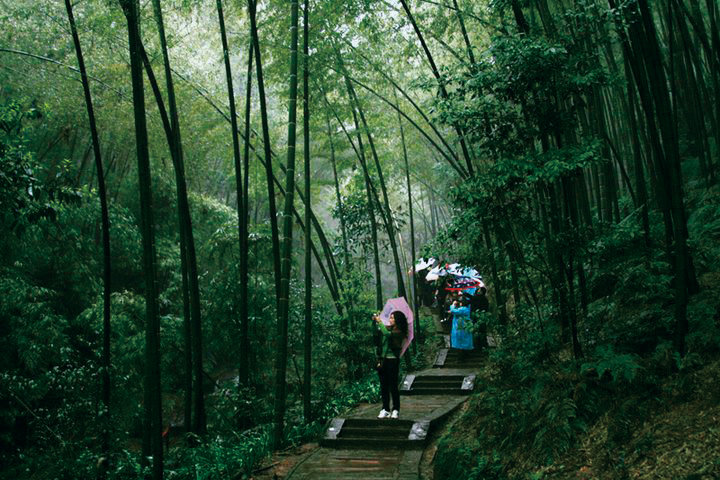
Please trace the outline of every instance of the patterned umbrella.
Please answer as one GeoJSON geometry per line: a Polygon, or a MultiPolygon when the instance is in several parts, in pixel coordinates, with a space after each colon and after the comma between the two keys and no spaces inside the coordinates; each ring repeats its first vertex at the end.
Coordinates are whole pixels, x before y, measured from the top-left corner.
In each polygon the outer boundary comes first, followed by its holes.
{"type": "Polygon", "coordinates": [[[455,267],[452,271],[448,271],[452,274],[452,279],[446,287],[445,290],[453,292],[462,292],[469,295],[474,295],[478,288],[485,287],[482,277],[474,268],[467,267],[463,269],[459,267],[455,267]]]}
{"type": "Polygon", "coordinates": [[[396,298],[392,298],[387,301],[380,316],[381,320],[386,326],[390,324],[390,316],[394,311],[399,311],[405,314],[408,322],[408,335],[402,344],[400,357],[404,354],[414,337],[414,318],[412,310],[404,297],[400,297],[396,298]]]}
{"type": "Polygon", "coordinates": [[[474,295],[477,289],[485,286],[483,281],[477,278],[473,277],[469,277],[457,275],[444,289],[451,292],[463,292],[469,295],[474,295]]]}

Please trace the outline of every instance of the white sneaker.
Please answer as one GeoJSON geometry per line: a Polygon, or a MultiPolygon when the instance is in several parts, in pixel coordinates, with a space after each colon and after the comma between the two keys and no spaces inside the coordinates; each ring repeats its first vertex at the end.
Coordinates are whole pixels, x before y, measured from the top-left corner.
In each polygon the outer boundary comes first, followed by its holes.
{"type": "Polygon", "coordinates": [[[387,418],[391,416],[390,412],[389,412],[384,409],[382,409],[377,417],[377,418],[382,419],[387,418]]]}
{"type": "Polygon", "coordinates": [[[393,410],[391,416],[392,419],[398,419],[399,417],[399,411],[397,410],[393,410]]]}

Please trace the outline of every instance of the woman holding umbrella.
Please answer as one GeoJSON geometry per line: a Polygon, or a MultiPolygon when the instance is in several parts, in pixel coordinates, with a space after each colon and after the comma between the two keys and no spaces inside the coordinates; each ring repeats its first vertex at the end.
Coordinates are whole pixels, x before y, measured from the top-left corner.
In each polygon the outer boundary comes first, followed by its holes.
{"type": "Polygon", "coordinates": [[[384,324],[379,314],[372,315],[381,336],[381,343],[380,354],[376,368],[378,372],[381,386],[382,409],[377,418],[391,418],[395,419],[399,418],[400,400],[398,385],[399,381],[399,361],[404,343],[408,336],[408,319],[403,312],[396,310],[389,315],[389,326],[384,324]],[[392,412],[390,408],[390,397],[392,397],[392,412]]]}

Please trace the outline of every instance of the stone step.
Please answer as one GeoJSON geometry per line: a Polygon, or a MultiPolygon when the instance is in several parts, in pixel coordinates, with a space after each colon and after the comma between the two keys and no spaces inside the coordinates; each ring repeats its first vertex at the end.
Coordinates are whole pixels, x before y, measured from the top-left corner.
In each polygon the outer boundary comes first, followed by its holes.
{"type": "Polygon", "coordinates": [[[344,420],[342,428],[354,427],[377,428],[384,428],[391,427],[404,428],[409,430],[412,426],[414,422],[410,420],[400,419],[394,419],[388,418],[384,419],[370,418],[349,418],[344,420]]]}
{"type": "Polygon", "coordinates": [[[415,376],[414,383],[421,381],[432,382],[455,381],[462,381],[466,375],[458,374],[456,375],[425,375],[415,376]]]}
{"type": "Polygon", "coordinates": [[[480,359],[469,358],[463,359],[455,359],[451,358],[446,360],[442,367],[446,368],[451,368],[450,365],[479,365],[482,360],[480,359]]]}
{"type": "Polygon", "coordinates": [[[467,352],[463,354],[457,352],[449,351],[446,358],[450,359],[451,358],[481,358],[484,356],[482,353],[474,351],[467,352]]]}
{"type": "Polygon", "coordinates": [[[453,391],[461,389],[461,384],[442,384],[440,385],[427,385],[413,386],[413,388],[405,392],[401,392],[404,394],[410,394],[414,395],[423,394],[433,394],[427,392],[432,392],[437,391],[444,395],[446,391],[453,391]]]}
{"type": "Polygon", "coordinates": [[[339,437],[335,439],[329,439],[325,438],[320,441],[320,446],[329,448],[340,449],[364,449],[373,450],[416,449],[423,449],[425,445],[425,439],[419,440],[400,439],[384,437],[349,438],[339,437]]]}
{"type": "Polygon", "coordinates": [[[410,428],[384,427],[379,428],[357,427],[343,427],[337,438],[375,438],[380,437],[390,439],[407,439],[410,431],[410,428]]]}
{"type": "Polygon", "coordinates": [[[475,364],[479,364],[484,360],[479,357],[467,357],[446,357],[445,361],[443,365],[447,365],[451,363],[460,363],[475,364]]]}
{"type": "Polygon", "coordinates": [[[419,388],[414,388],[409,391],[400,392],[404,395],[467,395],[473,392],[470,390],[464,390],[458,387],[423,387],[419,388]]]}
{"type": "Polygon", "coordinates": [[[461,385],[463,380],[461,377],[460,379],[440,380],[431,380],[417,379],[412,383],[412,387],[423,385],[429,386],[448,385],[461,385]]]}
{"type": "MultiPolygon", "coordinates": [[[[387,471],[387,467],[379,467],[372,469],[364,469],[333,466],[328,467],[316,467],[311,469],[307,469],[306,474],[302,479],[323,480],[356,480],[360,478],[364,480],[398,480],[393,471],[387,471]],[[338,470],[343,467],[345,471],[339,472],[338,470]]],[[[292,478],[300,477],[296,475],[292,478]]]]}
{"type": "Polygon", "coordinates": [[[405,449],[422,448],[430,427],[430,421],[415,421],[392,419],[373,420],[369,419],[347,419],[337,418],[332,420],[324,438],[320,442],[321,446],[338,449],[393,449],[398,448],[405,449]]]}
{"type": "Polygon", "coordinates": [[[413,383],[421,381],[429,383],[437,383],[458,381],[462,381],[465,375],[455,375],[451,376],[439,375],[432,376],[416,376],[413,383]]]}
{"type": "Polygon", "coordinates": [[[447,348],[439,350],[436,356],[433,367],[438,368],[459,368],[479,365],[485,358],[485,354],[481,351],[476,350],[466,351],[462,351],[455,349],[447,348]]]}
{"type": "Polygon", "coordinates": [[[475,378],[475,374],[467,375],[454,374],[445,376],[443,375],[421,375],[417,376],[409,374],[404,377],[399,393],[406,395],[464,395],[473,390],[475,378]]]}
{"type": "Polygon", "coordinates": [[[373,420],[367,419],[347,419],[342,426],[341,430],[337,437],[374,437],[383,436],[405,438],[409,435],[413,422],[407,420],[391,419],[377,419],[373,420]]]}
{"type": "Polygon", "coordinates": [[[438,382],[430,382],[416,381],[412,384],[411,389],[423,388],[444,387],[460,388],[462,385],[462,380],[454,380],[456,381],[438,382]]]}
{"type": "Polygon", "coordinates": [[[479,362],[475,363],[469,362],[449,362],[451,363],[447,363],[440,367],[435,367],[438,368],[442,368],[463,369],[468,369],[475,368],[479,366],[479,362]]]}

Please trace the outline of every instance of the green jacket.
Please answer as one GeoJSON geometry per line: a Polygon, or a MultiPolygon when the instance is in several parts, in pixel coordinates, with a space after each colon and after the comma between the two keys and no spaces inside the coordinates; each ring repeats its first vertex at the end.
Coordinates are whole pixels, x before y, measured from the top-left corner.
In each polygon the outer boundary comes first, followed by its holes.
{"type": "Polygon", "coordinates": [[[379,358],[399,358],[402,341],[402,334],[395,331],[391,331],[381,322],[376,322],[376,328],[380,335],[381,345],[379,358]]]}

